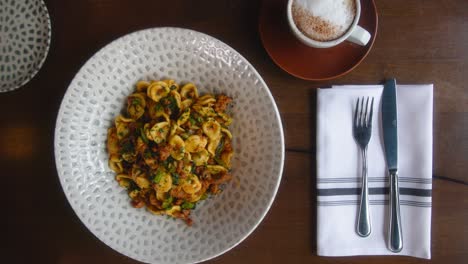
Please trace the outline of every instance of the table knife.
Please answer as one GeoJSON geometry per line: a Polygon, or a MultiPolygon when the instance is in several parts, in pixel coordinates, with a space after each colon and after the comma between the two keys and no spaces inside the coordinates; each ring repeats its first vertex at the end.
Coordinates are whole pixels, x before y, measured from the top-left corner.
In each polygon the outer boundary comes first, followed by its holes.
{"type": "Polygon", "coordinates": [[[388,247],[392,252],[400,252],[403,247],[403,241],[401,225],[399,196],[398,173],[398,141],[396,91],[396,79],[391,79],[385,83],[382,96],[382,113],[383,135],[386,161],[389,174],[390,185],[389,202],[389,214],[388,247]]]}

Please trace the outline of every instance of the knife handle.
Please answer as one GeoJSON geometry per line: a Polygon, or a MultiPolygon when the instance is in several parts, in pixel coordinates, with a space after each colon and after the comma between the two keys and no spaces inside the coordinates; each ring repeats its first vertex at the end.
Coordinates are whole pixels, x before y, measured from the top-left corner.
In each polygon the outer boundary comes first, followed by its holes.
{"type": "Polygon", "coordinates": [[[389,248],[391,251],[396,253],[401,251],[403,247],[403,241],[401,225],[400,212],[399,194],[398,177],[398,173],[395,169],[395,171],[390,171],[390,185],[389,204],[390,212],[389,217],[390,215],[389,230],[389,248]]]}

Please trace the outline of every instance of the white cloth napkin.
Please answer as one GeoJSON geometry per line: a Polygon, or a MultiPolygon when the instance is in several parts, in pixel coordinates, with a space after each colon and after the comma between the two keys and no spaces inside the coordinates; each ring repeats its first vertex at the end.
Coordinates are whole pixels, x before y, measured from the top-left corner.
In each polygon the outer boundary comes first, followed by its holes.
{"type": "Polygon", "coordinates": [[[381,111],[381,97],[384,86],[378,85],[368,86],[335,86],[330,89],[318,89],[317,120],[317,251],[320,256],[383,255],[405,255],[428,259],[432,256],[430,248],[432,192],[432,137],[433,85],[397,85],[398,131],[398,156],[401,218],[403,239],[403,250],[399,253],[393,253],[387,249],[388,225],[388,177],[384,152],[381,111]],[[359,237],[355,230],[361,182],[361,155],[352,135],[352,124],[353,112],[357,97],[374,96],[374,112],[372,136],[368,146],[368,170],[370,194],[370,209],[372,233],[368,238],[359,237]]]}

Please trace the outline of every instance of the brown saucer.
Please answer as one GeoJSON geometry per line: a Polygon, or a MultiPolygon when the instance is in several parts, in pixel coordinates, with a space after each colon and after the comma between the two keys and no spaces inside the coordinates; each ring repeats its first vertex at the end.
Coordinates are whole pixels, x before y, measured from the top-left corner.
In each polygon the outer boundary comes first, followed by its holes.
{"type": "Polygon", "coordinates": [[[308,80],[327,80],[341,76],[353,70],[368,54],[376,38],[378,23],[378,19],[376,7],[373,0],[361,0],[361,13],[360,20],[358,24],[365,29],[371,34],[371,39],[365,47],[346,41],[334,47],[322,49],[308,47],[300,42],[290,31],[287,20],[286,11],[287,0],[264,0],[261,11],[259,22],[259,30],[263,45],[270,56],[277,65],[287,72],[296,77],[308,80]]]}

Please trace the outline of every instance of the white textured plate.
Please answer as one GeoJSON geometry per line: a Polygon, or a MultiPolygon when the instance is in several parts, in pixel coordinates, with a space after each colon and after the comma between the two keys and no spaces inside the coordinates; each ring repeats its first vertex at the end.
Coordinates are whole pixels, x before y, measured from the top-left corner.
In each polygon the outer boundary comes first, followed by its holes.
{"type": "Polygon", "coordinates": [[[55,156],[58,173],[64,191],[71,205],[80,219],[94,235],[118,252],[143,262],[160,263],[187,263],[204,261],[224,253],[245,239],[257,226],[265,216],[275,197],[281,178],[284,159],[284,138],[279,114],[273,98],[266,84],[248,61],[227,45],[207,35],[186,29],[172,28],[154,28],[133,33],[113,41],[90,58],[73,79],[63,99],[57,119],[55,134],[55,156]],[[194,82],[201,92],[224,93],[234,98],[232,113],[235,121],[231,127],[234,138],[235,156],[233,160],[233,176],[241,181],[238,187],[234,181],[230,182],[223,193],[200,203],[193,212],[194,225],[190,228],[182,221],[153,215],[145,210],[132,208],[125,190],[119,187],[107,164],[108,157],[105,147],[107,129],[124,106],[125,99],[132,91],[137,80],[172,78],[179,82],[194,82]]]}
{"type": "Polygon", "coordinates": [[[19,88],[33,78],[42,66],[46,58],[49,49],[51,37],[51,25],[49,15],[46,6],[42,0],[0,0],[0,92],[7,92],[19,88]]]}

